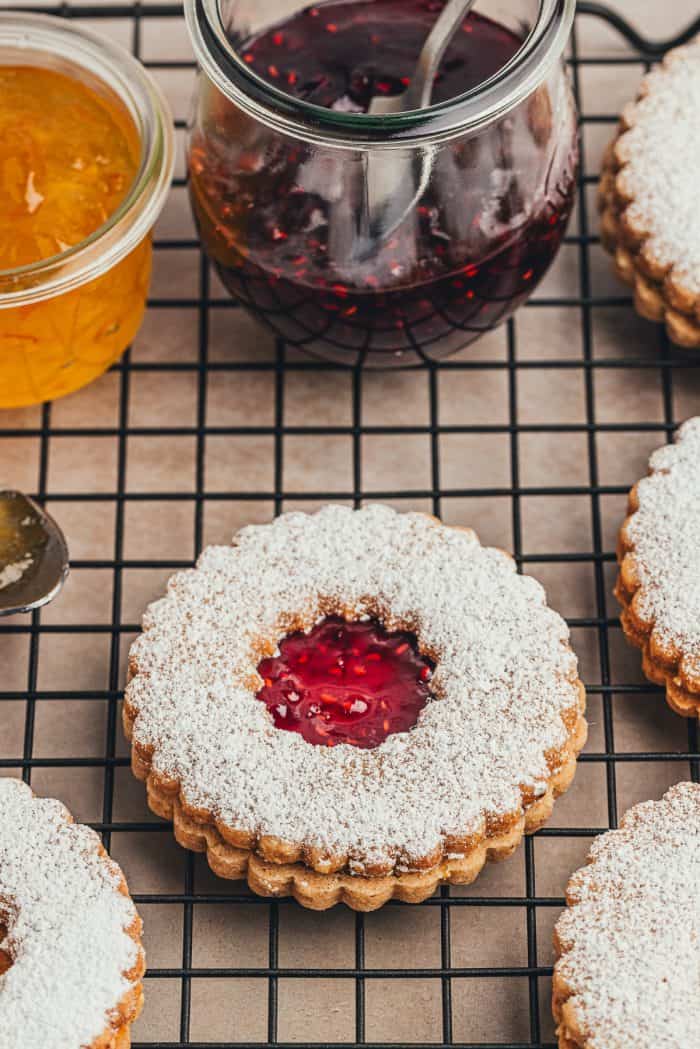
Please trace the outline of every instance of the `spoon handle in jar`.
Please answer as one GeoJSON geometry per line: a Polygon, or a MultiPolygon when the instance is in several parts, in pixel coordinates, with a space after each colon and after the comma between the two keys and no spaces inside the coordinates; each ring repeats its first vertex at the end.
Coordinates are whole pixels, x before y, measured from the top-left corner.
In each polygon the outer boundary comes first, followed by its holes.
{"type": "Polygon", "coordinates": [[[458,28],[466,18],[476,0],[448,0],[427,39],[420,54],[411,83],[403,96],[403,111],[422,109],[430,105],[435,77],[445,52],[458,28]]]}

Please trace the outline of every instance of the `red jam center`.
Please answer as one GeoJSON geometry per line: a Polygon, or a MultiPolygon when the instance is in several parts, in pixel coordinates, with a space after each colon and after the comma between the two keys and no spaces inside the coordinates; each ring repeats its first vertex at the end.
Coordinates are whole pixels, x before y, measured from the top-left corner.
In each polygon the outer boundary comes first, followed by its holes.
{"type": "MultiPolygon", "coordinates": [[[[0,949],[0,977],[11,968],[13,963],[13,959],[9,953],[1,948],[0,949]]],[[[7,927],[0,918],[0,942],[2,942],[6,939],[8,931],[7,927]]]]}
{"type": "Polygon", "coordinates": [[[367,749],[376,747],[392,734],[406,731],[416,724],[420,712],[428,700],[432,664],[419,654],[415,636],[402,632],[388,633],[377,621],[348,623],[339,618],[327,618],[307,634],[297,632],[280,642],[280,656],[262,660],[257,669],[265,684],[256,696],[268,706],[277,728],[300,733],[308,743],[330,746],[343,742],[367,749]]]}

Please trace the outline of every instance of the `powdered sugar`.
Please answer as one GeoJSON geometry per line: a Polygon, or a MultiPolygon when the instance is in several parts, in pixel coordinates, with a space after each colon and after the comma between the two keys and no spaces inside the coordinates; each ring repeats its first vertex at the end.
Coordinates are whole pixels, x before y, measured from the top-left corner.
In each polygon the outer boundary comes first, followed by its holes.
{"type": "Polygon", "coordinates": [[[244,528],[231,547],[211,547],[202,554],[197,569],[179,574],[170,581],[167,596],[150,607],[143,622],[146,630],[131,650],[139,671],[126,690],[131,709],[138,711],[133,740],[154,750],[153,768],[179,780],[186,801],[211,812],[230,826],[301,842],[348,857],[351,871],[367,860],[407,865],[443,845],[447,836],[480,833],[485,815],[521,811],[521,784],[543,794],[551,773],[544,755],[565,745],[569,734],[560,716],[577,704],[576,667],[564,621],[546,606],[543,588],[532,579],[518,576],[513,562],[501,552],[481,547],[473,534],[449,529],[420,514],[400,514],[380,505],[357,511],[330,505],[315,515],[287,514],[270,525],[244,528]],[[262,682],[256,672],[262,640],[272,652],[291,627],[307,629],[331,613],[355,620],[376,614],[389,629],[414,629],[422,649],[438,662],[431,686],[437,698],[427,704],[412,731],[392,735],[373,751],[342,744],[331,748],[312,746],[297,734],[276,729],[265,706],[254,697],[262,682]]]}
{"type": "Polygon", "coordinates": [[[625,197],[633,201],[627,209],[627,218],[635,229],[648,235],[646,251],[657,263],[674,271],[674,279],[691,293],[700,294],[700,210],[697,206],[697,173],[700,168],[700,41],[669,53],[663,65],[645,77],[645,95],[627,111],[627,119],[633,126],[617,140],[616,155],[625,167],[618,178],[625,197]]]}
{"type": "Polygon", "coordinates": [[[120,876],[114,864],[97,853],[99,838],[86,827],[66,822],[66,811],[57,801],[34,798],[29,788],[16,780],[1,778],[0,783],[0,918],[10,930],[0,946],[10,954],[14,963],[0,979],[0,1044],[3,1049],[79,1049],[100,1036],[130,985],[122,974],[136,964],[138,948],[125,930],[135,919],[133,903],[119,892],[120,876]]]}
{"type": "Polygon", "coordinates": [[[19,581],[33,563],[33,558],[29,553],[22,558],[15,562],[7,564],[0,569],[0,590],[1,590],[19,581]]]}
{"type": "Polygon", "coordinates": [[[700,418],[693,418],[679,430],[677,443],[659,448],[650,459],[651,475],[638,483],[639,509],[628,524],[626,534],[632,546],[642,586],[636,601],[639,614],[653,624],[657,637],[666,645],[680,648],[684,657],[700,656],[700,418]]]}
{"type": "Polygon", "coordinates": [[[572,991],[571,1005],[592,1049],[687,1049],[698,1044],[697,1018],[700,1007],[700,785],[687,783],[674,786],[660,802],[646,802],[628,811],[620,830],[603,835],[592,845],[591,864],[575,874],[569,887],[575,903],[558,922],[557,931],[564,954],[556,969],[572,991]]]}

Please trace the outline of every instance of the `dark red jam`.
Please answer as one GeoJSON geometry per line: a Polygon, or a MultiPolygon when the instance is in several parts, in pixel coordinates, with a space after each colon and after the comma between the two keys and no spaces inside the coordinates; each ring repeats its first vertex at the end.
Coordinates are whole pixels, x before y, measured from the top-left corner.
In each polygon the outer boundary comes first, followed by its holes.
{"type": "MultiPolygon", "coordinates": [[[[459,137],[437,152],[426,190],[388,237],[373,242],[367,212],[367,168],[358,152],[326,149],[268,131],[242,114],[214,89],[192,137],[190,150],[191,194],[201,236],[227,289],[286,341],[347,364],[436,359],[469,343],[504,320],[529,296],[550,265],[560,245],[573,203],[578,151],[573,105],[566,96],[564,120],[544,85],[525,102],[476,134],[459,137]]],[[[289,94],[322,107],[351,112],[365,112],[375,95],[396,95],[408,85],[418,54],[445,0],[348,0],[309,8],[251,40],[234,42],[248,66],[263,78],[289,94]]],[[[495,75],[521,49],[522,37],[488,18],[471,13],[446,52],[435,83],[434,104],[457,97],[495,75]]]]}
{"type": "Polygon", "coordinates": [[[428,699],[432,664],[419,654],[415,636],[401,632],[388,633],[377,621],[348,623],[338,618],[327,618],[308,634],[296,633],[280,642],[280,656],[262,660],[257,669],[265,684],[256,696],[268,707],[278,728],[300,733],[307,742],[328,746],[344,743],[367,749],[376,747],[391,734],[408,731],[416,722],[428,699]]]}
{"type": "MultiPolygon", "coordinates": [[[[407,89],[418,57],[438,13],[444,8],[444,0],[352,0],[307,8],[282,25],[248,41],[242,52],[245,62],[259,75],[291,95],[325,108],[354,112],[367,112],[375,96],[396,96],[407,89]]],[[[488,80],[511,59],[521,46],[522,39],[490,19],[473,13],[463,24],[463,33],[457,35],[447,50],[435,82],[432,104],[449,100],[488,80]]]]}

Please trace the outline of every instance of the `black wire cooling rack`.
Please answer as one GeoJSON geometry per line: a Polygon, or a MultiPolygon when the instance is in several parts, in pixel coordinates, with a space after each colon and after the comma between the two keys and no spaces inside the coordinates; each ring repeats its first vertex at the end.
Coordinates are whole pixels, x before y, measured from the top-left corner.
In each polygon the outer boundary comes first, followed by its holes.
{"type": "MultiPolygon", "coordinates": [[[[101,817],[94,825],[110,849],[121,835],[170,831],[166,824],[117,818],[114,811],[115,779],[127,764],[118,727],[125,639],[139,628],[124,616],[124,574],[132,569],[175,570],[192,560],[132,559],[125,550],[125,517],[130,507],[157,498],[153,493],[131,490],[128,484],[128,441],[135,437],[191,437],[196,445],[195,484],[193,492],[157,492],[161,504],[190,506],[194,521],[193,557],[203,544],[205,509],[213,503],[268,501],[278,513],[292,502],[344,499],[358,505],[369,495],[363,488],[363,439],[370,436],[428,435],[431,451],[431,484],[421,489],[371,491],[372,499],[426,501],[439,516],[450,499],[510,500],[513,549],[520,566],[533,566],[535,575],[549,565],[588,566],[593,577],[593,614],[569,619],[572,629],[593,639],[594,657],[587,673],[589,700],[599,712],[598,740],[580,759],[605,771],[601,783],[607,820],[600,826],[551,826],[524,843],[524,891],[486,894],[445,888],[419,908],[439,912],[439,947],[433,964],[405,968],[368,964],[367,945],[373,916],[352,915],[353,956],[350,965],[303,967],[280,957],[280,917],[296,903],[257,900],[236,884],[206,879],[192,854],[183,854],[184,880],[178,890],[136,892],[135,897],[147,924],[154,907],[178,908],[183,919],[179,964],[150,968],[145,983],[149,997],[160,980],[179,984],[175,1037],[143,1043],[163,1049],[231,1045],[297,1045],[308,1040],[303,1033],[291,1040],[279,1031],[281,982],[308,981],[319,988],[314,1007],[317,1017],[330,1011],[336,980],[352,984],[352,1032],[345,1041],[314,1042],[330,1048],[405,1044],[375,1040],[366,1002],[377,980],[384,986],[386,1008],[398,1018],[417,982],[437,985],[439,1002],[430,1040],[411,1043],[425,1048],[552,1047],[547,982],[552,973],[540,923],[545,912],[555,915],[563,905],[562,895],[543,895],[548,860],[538,847],[549,840],[589,839],[618,820],[618,782],[621,770],[657,764],[671,765],[674,779],[700,779],[700,758],[696,722],[687,725],[687,745],[642,751],[616,746],[615,706],[631,696],[662,705],[660,690],[615,670],[612,648],[621,636],[609,584],[614,554],[604,534],[603,503],[609,497],[622,497],[628,485],[601,483],[600,435],[654,435],[661,444],[676,427],[675,394],[700,359],[674,350],[660,333],[652,354],[596,354],[593,333],[598,313],[614,308],[632,312],[628,295],[596,295],[591,258],[597,248],[589,190],[598,177],[587,163],[585,134],[579,208],[566,243],[577,255],[579,286],[577,296],[540,298],[524,309],[566,309],[580,332],[582,353],[551,358],[520,354],[518,336],[523,312],[507,325],[505,358],[471,360],[469,356],[423,366],[429,393],[428,425],[368,425],[363,422],[363,372],[352,371],[352,420],[347,426],[290,425],[285,422],[285,375],[303,372],[310,380],[334,367],[301,359],[278,342],[274,359],[243,363],[208,355],[212,315],[224,302],[213,299],[207,262],[199,256],[199,296],[186,300],[152,299],[154,309],[184,304],[196,311],[198,358],[192,361],[138,362],[129,352],[115,370],[119,388],[117,426],[67,427],[55,424],[51,405],[42,406],[38,425],[8,426],[0,416],[0,466],[5,441],[36,439],[40,448],[35,496],[61,515],[61,504],[79,504],[88,515],[100,503],[114,509],[116,525],[111,556],[74,561],[75,571],[100,569],[112,576],[111,606],[107,623],[67,622],[41,613],[0,625],[0,643],[21,635],[27,643],[25,687],[10,687],[0,663],[0,701],[22,703],[26,713],[18,751],[0,759],[0,771],[35,781],[41,769],[92,769],[102,774],[101,817]],[[254,966],[197,965],[196,911],[212,905],[249,911],[266,926],[266,961],[254,966]],[[205,447],[209,438],[262,435],[274,441],[274,485],[270,491],[209,491],[205,476],[205,447]],[[65,701],[107,705],[106,729],[100,756],[36,757],[35,734],[38,705],[65,701]],[[236,1021],[220,1041],[197,1041],[192,1028],[193,987],[204,978],[217,982],[218,995],[225,998],[230,981],[248,981],[250,1009],[254,1000],[265,1002],[265,1037],[238,1042],[236,1021]],[[352,487],[346,491],[291,491],[283,482],[286,442],[296,437],[344,436],[352,441],[352,487]],[[504,486],[457,489],[442,484],[439,444],[451,434],[485,435],[503,433],[510,446],[510,483],[504,486]],[[526,953],[520,964],[456,964],[460,910],[477,907],[498,915],[524,912],[526,953]],[[274,418],[271,425],[210,426],[207,415],[208,376],[213,372],[243,373],[269,371],[274,376],[274,418]],[[587,500],[593,549],[530,552],[523,537],[522,501],[531,496],[587,500]],[[117,441],[116,486],[110,491],[56,492],[49,485],[49,459],[55,438],[105,438],[117,441]],[[472,980],[492,980],[504,987],[503,1008],[509,1008],[506,986],[517,980],[526,987],[522,1036],[516,1041],[477,1040],[480,1027],[453,1020],[458,987],[472,980]],[[440,378],[477,368],[506,373],[508,416],[503,424],[441,423],[440,378]],[[137,426],[130,419],[130,394],[134,380],[143,373],[192,373],[198,383],[195,425],[137,426]],[[42,653],[50,635],[78,636],[86,647],[105,634],[109,644],[106,688],[79,691],[46,687],[40,673],[42,653]],[[586,445],[586,484],[526,486],[521,479],[520,441],[533,434],[579,434],[586,445]],[[584,377],[585,419],[569,423],[521,422],[523,377],[572,368],[584,377]],[[658,374],[661,418],[600,422],[597,397],[599,380],[610,369],[626,369],[633,383],[640,372],[658,374]]],[[[587,113],[581,79],[597,66],[648,68],[669,47],[691,38],[700,22],[670,41],[649,42],[605,5],[580,2],[569,57],[584,128],[617,122],[616,113],[587,113]],[[603,19],[626,40],[626,48],[612,57],[582,57],[579,36],[585,19],[603,19]]],[[[129,29],[132,51],[141,58],[143,30],[149,19],[182,19],[180,4],[66,4],[39,9],[71,18],[117,20],[129,29]]],[[[160,239],[157,251],[199,248],[193,239],[160,239]]],[[[154,70],[194,68],[191,60],[146,62],[154,70]]],[[[0,743],[3,735],[3,708],[0,702],[0,743]]],[[[304,921],[298,922],[297,936],[304,937],[304,921]]]]}

